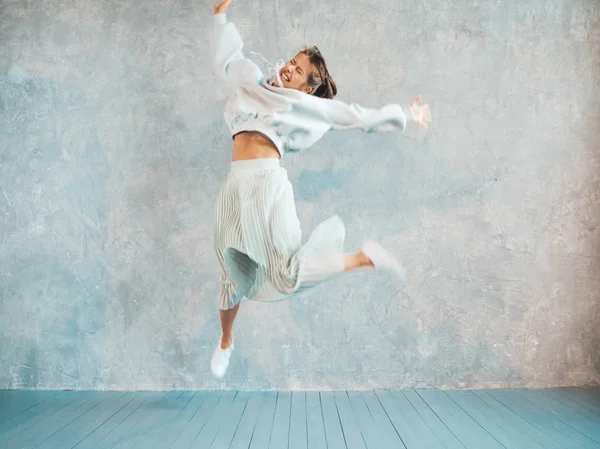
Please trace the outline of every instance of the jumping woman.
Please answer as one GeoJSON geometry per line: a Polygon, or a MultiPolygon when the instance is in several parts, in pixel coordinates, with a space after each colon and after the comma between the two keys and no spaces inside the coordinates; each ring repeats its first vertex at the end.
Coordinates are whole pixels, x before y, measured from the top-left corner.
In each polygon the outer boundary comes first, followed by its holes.
{"type": "Polygon", "coordinates": [[[404,271],[400,263],[376,242],[366,241],[359,252],[344,254],[345,228],[340,218],[335,216],[319,224],[302,246],[300,224],[297,216],[292,185],[279,161],[284,153],[304,150],[312,146],[330,130],[360,129],[366,132],[404,131],[409,119],[426,129],[432,117],[428,105],[419,105],[420,96],[405,111],[398,104],[389,104],[375,110],[333,100],[338,90],[328,71],[324,58],[316,47],[307,48],[276,69],[272,76],[265,77],[257,65],[244,56],[243,42],[235,25],[227,21],[226,11],[232,0],[223,0],[217,5],[213,5],[212,61],[217,75],[234,91],[225,106],[224,117],[233,138],[232,165],[228,176],[217,197],[215,214],[214,247],[222,270],[219,301],[222,334],[211,360],[211,371],[215,377],[222,378],[226,373],[234,346],[233,325],[242,299],[277,301],[297,294],[340,273],[366,268],[391,270],[403,278],[404,271]]]}

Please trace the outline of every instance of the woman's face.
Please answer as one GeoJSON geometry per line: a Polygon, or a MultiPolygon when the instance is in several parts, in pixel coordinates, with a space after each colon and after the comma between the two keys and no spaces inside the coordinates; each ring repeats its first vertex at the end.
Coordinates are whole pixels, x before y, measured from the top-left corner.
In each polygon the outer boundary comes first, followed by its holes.
{"type": "Polygon", "coordinates": [[[303,53],[299,53],[292,59],[286,63],[284,67],[280,70],[279,75],[283,84],[282,87],[299,90],[309,94],[312,89],[308,85],[308,79],[312,69],[308,56],[303,53]]]}

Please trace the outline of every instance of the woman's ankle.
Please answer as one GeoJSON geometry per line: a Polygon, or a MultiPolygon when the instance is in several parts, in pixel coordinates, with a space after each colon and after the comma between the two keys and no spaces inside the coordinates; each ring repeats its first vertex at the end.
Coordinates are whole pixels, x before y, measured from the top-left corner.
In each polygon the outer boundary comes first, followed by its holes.
{"type": "Polygon", "coordinates": [[[221,340],[221,349],[226,349],[233,345],[233,336],[231,335],[222,335],[221,340]]]}
{"type": "Polygon", "coordinates": [[[359,257],[361,261],[361,266],[368,267],[374,267],[374,265],[371,259],[362,251],[359,252],[359,257]]]}

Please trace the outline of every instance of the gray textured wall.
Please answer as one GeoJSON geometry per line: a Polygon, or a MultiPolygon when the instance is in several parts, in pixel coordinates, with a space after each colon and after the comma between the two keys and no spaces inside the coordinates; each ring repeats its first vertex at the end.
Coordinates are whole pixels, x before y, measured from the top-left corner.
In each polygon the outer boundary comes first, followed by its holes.
{"type": "Polygon", "coordinates": [[[296,188],[298,209],[305,232],[336,212],[348,225],[348,249],[355,249],[366,235],[377,237],[403,257],[411,278],[408,287],[399,289],[384,275],[366,272],[336,279],[298,300],[273,305],[246,303],[240,311],[236,334],[236,351],[226,382],[214,382],[207,366],[220,329],[216,308],[218,268],[212,249],[212,216],[214,197],[229,168],[231,141],[220,113],[228,92],[212,75],[209,62],[210,3],[197,1],[48,1],[2,0],[0,15],[0,387],[132,389],[188,388],[313,389],[328,388],[550,386],[600,383],[600,5],[597,1],[398,1],[234,0],[229,13],[250,48],[273,60],[288,57],[302,44],[318,44],[328,60],[342,100],[375,107],[391,100],[406,104],[419,92],[432,105],[434,120],[430,133],[365,135],[358,132],[329,134],[311,150],[284,159],[296,188]]]}

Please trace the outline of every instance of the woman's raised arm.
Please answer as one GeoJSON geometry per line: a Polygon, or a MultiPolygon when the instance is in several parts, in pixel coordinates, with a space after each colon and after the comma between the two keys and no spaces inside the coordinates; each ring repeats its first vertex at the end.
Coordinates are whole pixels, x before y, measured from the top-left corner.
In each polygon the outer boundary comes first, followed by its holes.
{"type": "Polygon", "coordinates": [[[260,83],[263,77],[263,75],[259,67],[250,60],[246,58],[242,50],[244,46],[242,39],[235,24],[227,21],[226,11],[232,0],[223,0],[218,4],[212,6],[213,10],[213,23],[211,47],[213,68],[219,77],[232,87],[247,83],[260,83]]]}

